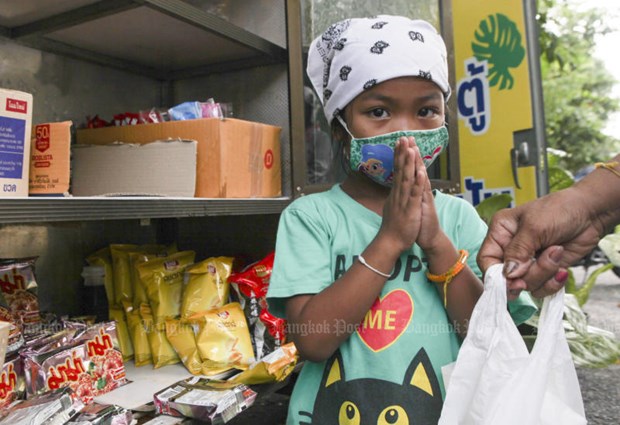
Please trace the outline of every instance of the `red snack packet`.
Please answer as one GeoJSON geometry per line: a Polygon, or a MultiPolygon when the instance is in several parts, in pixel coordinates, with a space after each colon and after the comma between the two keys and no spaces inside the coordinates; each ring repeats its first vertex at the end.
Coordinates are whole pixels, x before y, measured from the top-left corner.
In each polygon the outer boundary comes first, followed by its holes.
{"type": "Polygon", "coordinates": [[[18,258],[0,259],[0,290],[9,306],[10,311],[24,335],[26,337],[40,332],[40,326],[41,321],[37,291],[37,285],[35,277],[35,262],[38,257],[28,257],[24,258],[18,258]]]}
{"type": "Polygon", "coordinates": [[[95,117],[88,116],[87,119],[87,128],[91,129],[94,128],[99,128],[106,127],[111,125],[110,123],[102,119],[97,115],[93,116],[95,117]]]}
{"type": "Polygon", "coordinates": [[[0,374],[0,409],[9,405],[16,400],[20,400],[25,398],[25,380],[23,366],[23,359],[18,355],[16,354],[6,359],[0,374]]]}
{"type": "Polygon", "coordinates": [[[33,350],[26,350],[21,353],[24,360],[27,393],[28,397],[48,391],[66,387],[70,387],[73,391],[74,396],[86,404],[90,403],[94,397],[108,392],[127,383],[124,366],[116,334],[115,322],[103,322],[90,327],[65,346],[45,352],[37,352],[33,350]]]}
{"type": "Polygon", "coordinates": [[[234,273],[229,276],[228,280],[238,297],[246,317],[257,361],[281,346],[286,341],[285,331],[286,321],[278,318],[269,313],[266,299],[275,253],[271,252],[263,259],[249,265],[240,272],[234,273]]]}

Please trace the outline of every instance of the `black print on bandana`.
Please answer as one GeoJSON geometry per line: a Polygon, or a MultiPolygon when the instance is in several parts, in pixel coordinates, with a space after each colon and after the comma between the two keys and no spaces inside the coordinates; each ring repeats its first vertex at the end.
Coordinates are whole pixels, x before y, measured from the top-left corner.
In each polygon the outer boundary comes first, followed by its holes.
{"type": "Polygon", "coordinates": [[[375,79],[371,79],[366,82],[363,87],[364,90],[367,90],[373,87],[377,84],[377,80],[375,79]]]}
{"type": "Polygon", "coordinates": [[[332,91],[328,89],[325,89],[323,93],[324,101],[328,101],[330,98],[332,94],[332,91]]]}
{"type": "Polygon", "coordinates": [[[378,22],[374,24],[373,24],[371,28],[374,29],[382,29],[386,24],[387,26],[387,22],[383,21],[379,22],[378,22]]]}
{"type": "Polygon", "coordinates": [[[337,41],[336,42],[333,46],[333,50],[335,50],[342,51],[344,47],[347,40],[346,38],[342,38],[337,41]]]}
{"type": "Polygon", "coordinates": [[[323,70],[323,88],[327,87],[329,82],[329,75],[331,66],[331,62],[327,63],[326,63],[323,70]]]}
{"type": "Polygon", "coordinates": [[[340,108],[336,108],[333,113],[332,115],[334,118],[341,114],[342,110],[340,108]]]}
{"type": "Polygon", "coordinates": [[[386,42],[382,41],[377,41],[371,49],[370,48],[371,53],[380,54],[384,53],[382,52],[390,45],[386,42]]]}
{"type": "Polygon", "coordinates": [[[413,31],[410,31],[409,33],[409,37],[410,37],[412,41],[420,41],[424,43],[424,37],[422,33],[413,31]]]}
{"type": "Polygon", "coordinates": [[[340,78],[342,81],[346,81],[352,69],[351,67],[347,66],[343,66],[340,70],[340,78]]]}
{"type": "Polygon", "coordinates": [[[350,20],[345,20],[345,21],[334,24],[330,26],[322,36],[322,41],[325,43],[328,50],[332,48],[332,45],[340,40],[340,35],[348,28],[350,24],[350,20]]]}
{"type": "Polygon", "coordinates": [[[432,80],[432,76],[430,71],[428,72],[426,72],[422,70],[420,70],[419,73],[419,77],[429,80],[432,80]]]}

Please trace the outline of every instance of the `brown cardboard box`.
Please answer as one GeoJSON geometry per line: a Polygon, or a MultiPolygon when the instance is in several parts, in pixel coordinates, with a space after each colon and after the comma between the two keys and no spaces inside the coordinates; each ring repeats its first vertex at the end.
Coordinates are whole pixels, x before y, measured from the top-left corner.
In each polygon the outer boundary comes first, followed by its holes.
{"type": "Polygon", "coordinates": [[[205,118],[192,120],[92,129],[77,130],[77,144],[108,144],[117,141],[128,143],[143,143],[170,138],[192,139],[198,142],[195,196],[203,198],[235,198],[276,197],[281,196],[280,127],[236,119],[205,118]]]}
{"type": "Polygon", "coordinates": [[[33,127],[31,147],[29,183],[29,195],[61,195],[69,192],[70,176],[71,121],[39,124],[33,127]]]}
{"type": "Polygon", "coordinates": [[[33,98],[31,94],[19,91],[4,89],[0,88],[0,197],[28,197],[28,184],[30,153],[33,98]]]}
{"type": "Polygon", "coordinates": [[[72,172],[71,193],[76,196],[155,196],[178,197],[193,197],[195,192],[196,174],[197,144],[196,140],[182,140],[178,139],[139,144],[116,143],[101,145],[74,145],[72,149],[72,172]]]}

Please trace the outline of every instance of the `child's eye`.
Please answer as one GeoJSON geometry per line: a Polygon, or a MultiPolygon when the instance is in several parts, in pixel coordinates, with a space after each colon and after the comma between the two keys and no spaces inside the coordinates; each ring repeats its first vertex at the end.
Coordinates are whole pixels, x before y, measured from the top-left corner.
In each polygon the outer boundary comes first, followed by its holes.
{"type": "Polygon", "coordinates": [[[434,116],[439,115],[440,111],[436,108],[430,107],[421,108],[418,114],[423,117],[429,118],[434,116]]]}
{"type": "Polygon", "coordinates": [[[388,113],[386,109],[380,108],[376,108],[369,111],[370,116],[371,116],[374,118],[384,118],[388,116],[388,113]]]}

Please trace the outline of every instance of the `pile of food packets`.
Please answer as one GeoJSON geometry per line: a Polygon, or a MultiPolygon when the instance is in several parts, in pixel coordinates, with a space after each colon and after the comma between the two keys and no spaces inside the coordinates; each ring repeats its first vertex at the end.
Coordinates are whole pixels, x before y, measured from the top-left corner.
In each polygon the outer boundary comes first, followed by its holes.
{"type": "Polygon", "coordinates": [[[136,112],[125,112],[114,114],[112,121],[107,121],[96,115],[87,117],[85,128],[97,128],[113,126],[136,125],[140,124],[159,123],[163,122],[205,118],[223,118],[232,116],[232,104],[216,102],[212,97],[205,101],[189,101],[180,103],[169,108],[153,108],[136,112]]]}
{"type": "Polygon", "coordinates": [[[126,377],[126,362],[131,361],[138,367],[150,366],[153,370],[180,363],[196,378],[183,380],[165,389],[153,388],[153,403],[158,413],[196,418],[215,423],[224,423],[253,404],[257,394],[249,385],[285,381],[299,361],[295,345],[286,341],[285,321],[270,314],[265,298],[273,265],[274,253],[235,271],[236,258],[223,256],[197,261],[195,251],[177,249],[176,244],[160,245],[112,244],[94,252],[86,258],[87,267],[100,268],[109,308],[109,320],[97,322],[94,316],[56,319],[52,314],[44,319],[39,310],[34,265],[37,257],[0,260],[0,314],[11,326],[11,335],[0,379],[0,424],[43,423],[62,424],[66,423],[107,425],[112,417],[120,425],[131,422],[132,412],[119,406],[96,403],[95,399],[131,382],[126,377]],[[33,415],[45,419],[22,422],[33,415]]]}

